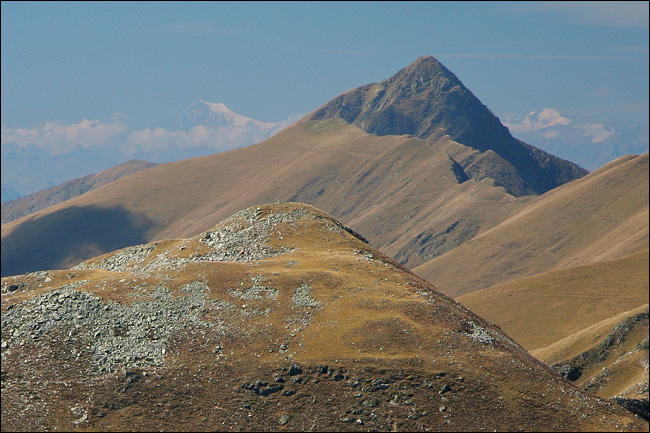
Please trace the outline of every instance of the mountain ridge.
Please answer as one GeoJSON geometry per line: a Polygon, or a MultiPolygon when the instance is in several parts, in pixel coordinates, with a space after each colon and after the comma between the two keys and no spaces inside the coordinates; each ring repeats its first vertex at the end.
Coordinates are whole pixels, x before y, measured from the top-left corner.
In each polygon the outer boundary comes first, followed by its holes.
{"type": "MultiPolygon", "coordinates": [[[[458,246],[510,215],[537,193],[530,188],[535,176],[548,176],[550,184],[567,180],[558,175],[565,167],[575,178],[585,174],[570,162],[561,162],[540,151],[533,150],[507,135],[507,144],[534,163],[522,174],[516,166],[525,160],[510,162],[492,150],[482,152],[445,134],[420,138],[410,135],[381,135],[372,134],[338,116],[314,120],[313,114],[257,145],[223,153],[161,165],[108,185],[98,194],[93,191],[59,206],[43,210],[29,220],[19,220],[2,226],[2,275],[70,265],[115,245],[124,246],[149,240],[191,236],[207,229],[218,219],[255,204],[280,200],[307,202],[325,210],[366,235],[371,242],[409,267],[416,266],[458,246]],[[104,212],[110,213],[104,218],[122,229],[119,238],[102,233],[105,227],[88,224],[85,211],[97,218],[104,212]],[[45,249],[54,248],[48,255],[34,250],[28,245],[38,238],[45,249]],[[65,234],[78,224],[88,228],[82,239],[77,233],[65,234]],[[69,222],[73,215],[81,221],[69,222]]],[[[404,99],[402,73],[398,72],[390,82],[396,88],[397,102],[404,99]]],[[[425,58],[410,67],[414,72],[434,60],[425,58]]],[[[353,107],[354,104],[331,102],[323,106],[353,107]]],[[[482,104],[480,110],[494,122],[498,121],[482,104]]],[[[506,128],[499,124],[500,134],[508,134],[506,128]]],[[[453,113],[445,113],[445,119],[454,119],[453,113]]]]}
{"type": "Polygon", "coordinates": [[[107,169],[134,159],[162,163],[200,156],[258,143],[298,120],[296,114],[277,122],[264,122],[247,117],[232,111],[222,103],[212,103],[200,98],[178,115],[172,125],[134,128],[121,121],[82,120],[79,124],[65,125],[48,122],[35,128],[3,128],[2,157],[2,202],[29,195],[74,179],[107,169]]]}
{"type": "Polygon", "coordinates": [[[80,195],[133,173],[156,165],[155,163],[139,160],[132,160],[94,174],[75,179],[64,183],[26,196],[2,203],[2,224],[9,222],[42,209],[76,197],[80,195]]]}
{"type": "Polygon", "coordinates": [[[648,154],[622,157],[582,178],[533,199],[528,206],[465,244],[424,264],[415,267],[415,272],[430,280],[447,293],[455,297],[516,278],[562,268],[618,258],[648,248],[648,154]],[[477,263],[472,273],[465,272],[464,265],[470,258],[477,263]]]}

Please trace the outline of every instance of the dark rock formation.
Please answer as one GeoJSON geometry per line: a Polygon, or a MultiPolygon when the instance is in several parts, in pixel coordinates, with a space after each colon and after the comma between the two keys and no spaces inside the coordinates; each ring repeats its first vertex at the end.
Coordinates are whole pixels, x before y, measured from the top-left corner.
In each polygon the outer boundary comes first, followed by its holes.
{"type": "Polygon", "coordinates": [[[622,406],[631,412],[639,416],[647,421],[649,420],[649,409],[650,405],[648,399],[634,399],[614,398],[614,401],[622,406]]]}

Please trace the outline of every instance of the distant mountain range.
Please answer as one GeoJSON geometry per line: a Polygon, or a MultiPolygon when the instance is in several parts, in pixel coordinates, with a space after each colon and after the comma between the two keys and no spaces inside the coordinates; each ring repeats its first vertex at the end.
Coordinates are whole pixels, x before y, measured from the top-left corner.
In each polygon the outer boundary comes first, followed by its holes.
{"type": "MultiPolygon", "coordinates": [[[[278,200],[309,202],[335,215],[366,236],[374,244],[408,266],[416,266],[458,246],[517,211],[528,196],[541,194],[588,173],[580,167],[514,139],[496,117],[465,87],[455,75],[434,58],[426,55],[386,80],[348,91],[269,139],[254,146],[158,166],[133,174],[76,198],[38,212],[22,227],[20,219],[2,226],[2,275],[72,265],[76,262],[116,248],[157,239],[191,236],[208,228],[218,219],[245,207],[278,200]],[[91,222],[106,219],[123,228],[117,234],[91,222]],[[34,236],[39,237],[40,250],[48,254],[31,251],[34,236]],[[76,227],[80,224],[87,229],[80,231],[76,227]]],[[[199,108],[205,105],[220,123],[224,114],[201,101],[180,123],[188,123],[199,108]]],[[[249,122],[230,118],[230,123],[249,122]]]]}
{"type": "Polygon", "coordinates": [[[220,152],[250,145],[266,139],[300,118],[298,114],[280,122],[262,122],[237,114],[221,103],[213,103],[198,99],[179,115],[170,128],[159,127],[140,129],[133,129],[120,122],[107,123],[84,120],[76,125],[62,125],[47,123],[35,129],[2,129],[2,203],[31,194],[74,179],[92,174],[125,162],[138,159],[156,163],[168,162],[220,152]]]}
{"type": "MultiPolygon", "coordinates": [[[[1,192],[2,202],[25,196],[74,179],[95,173],[130,160],[138,159],[159,163],[168,162],[230,150],[260,142],[298,120],[302,116],[297,114],[278,122],[263,122],[235,113],[222,103],[208,102],[199,97],[168,126],[135,129],[122,122],[106,122],[83,120],[77,125],[60,125],[49,122],[35,128],[2,128],[2,159],[1,192]]],[[[549,153],[573,162],[590,171],[626,154],[641,154],[648,151],[649,142],[647,125],[625,127],[609,119],[569,118],[552,108],[544,108],[519,117],[509,114],[502,121],[514,136],[549,153]]],[[[384,117],[370,120],[370,131],[380,135],[384,117]]],[[[362,114],[357,125],[368,120],[362,114]]],[[[403,131],[408,131],[410,127],[402,124],[403,131]]],[[[380,116],[391,116],[386,111],[380,116]]]]}
{"type": "Polygon", "coordinates": [[[642,154],[648,152],[649,144],[648,125],[637,125],[633,127],[626,127],[619,124],[610,119],[593,119],[582,117],[571,118],[564,116],[554,109],[550,108],[545,108],[541,110],[532,111],[520,120],[508,115],[503,122],[510,130],[513,135],[535,146],[555,155],[573,162],[591,171],[597,169],[621,156],[629,154],[642,154]]]}

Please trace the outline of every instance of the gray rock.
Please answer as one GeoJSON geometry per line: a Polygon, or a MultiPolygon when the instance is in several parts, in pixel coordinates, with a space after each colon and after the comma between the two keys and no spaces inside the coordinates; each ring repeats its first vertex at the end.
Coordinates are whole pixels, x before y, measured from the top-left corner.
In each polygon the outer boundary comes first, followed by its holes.
{"type": "Polygon", "coordinates": [[[566,378],[571,381],[575,381],[576,380],[582,375],[582,371],[578,368],[570,365],[566,364],[559,368],[558,373],[566,378]]]}
{"type": "MultiPolygon", "coordinates": [[[[168,338],[190,327],[194,329],[209,328],[218,334],[224,334],[227,328],[218,317],[208,322],[200,318],[203,307],[210,304],[206,299],[207,286],[199,282],[192,282],[181,288],[188,295],[175,297],[165,287],[152,287],[146,290],[147,295],[129,305],[108,301],[89,293],[78,291],[73,288],[87,283],[79,281],[46,292],[29,300],[24,301],[5,311],[2,318],[2,335],[11,337],[5,340],[9,346],[13,341],[36,340],[54,329],[62,330],[69,336],[88,338],[89,344],[86,353],[90,355],[90,360],[105,372],[145,365],[159,365],[163,362],[168,338]]],[[[143,288],[134,289],[135,294],[143,288]]]]}
{"type": "Polygon", "coordinates": [[[319,307],[321,304],[321,302],[313,298],[311,291],[311,287],[304,282],[300,287],[296,288],[292,297],[292,301],[296,307],[319,307]]]}
{"type": "Polygon", "coordinates": [[[291,376],[302,374],[302,371],[303,373],[302,367],[296,364],[291,364],[288,373],[291,376]]]}

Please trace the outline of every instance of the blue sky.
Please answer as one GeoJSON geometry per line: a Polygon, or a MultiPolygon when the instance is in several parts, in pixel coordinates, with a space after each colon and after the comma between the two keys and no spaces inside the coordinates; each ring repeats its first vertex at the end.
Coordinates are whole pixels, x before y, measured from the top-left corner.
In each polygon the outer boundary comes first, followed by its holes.
{"type": "Polygon", "coordinates": [[[339,94],[358,86],[387,78],[425,53],[437,57],[486,105],[501,118],[520,119],[531,111],[552,108],[565,117],[610,118],[628,127],[648,123],[648,2],[3,2],[1,17],[1,121],[3,128],[33,128],[47,121],[69,126],[85,119],[128,124],[132,129],[167,125],[196,98],[223,103],[240,114],[264,121],[279,121],[294,113],[307,114],[339,94]]]}

